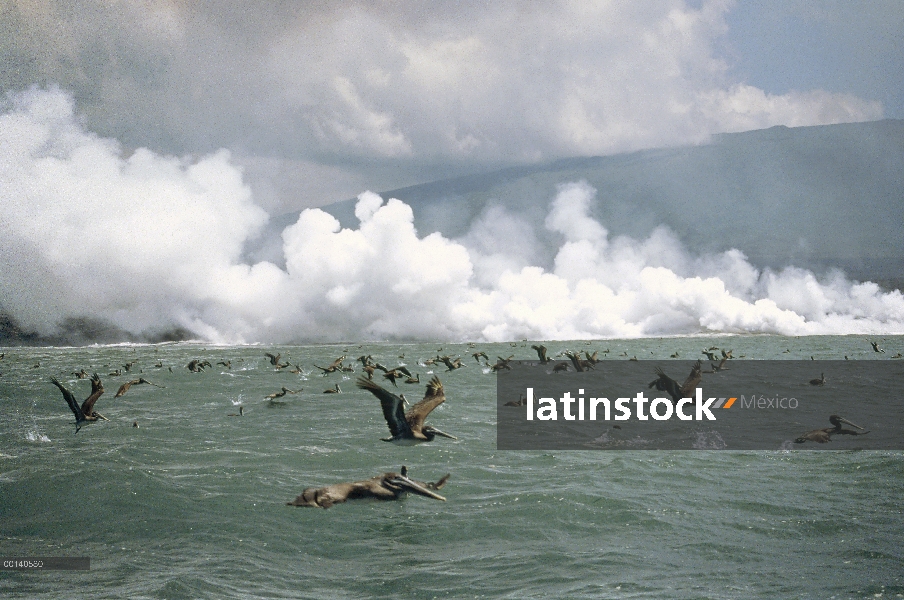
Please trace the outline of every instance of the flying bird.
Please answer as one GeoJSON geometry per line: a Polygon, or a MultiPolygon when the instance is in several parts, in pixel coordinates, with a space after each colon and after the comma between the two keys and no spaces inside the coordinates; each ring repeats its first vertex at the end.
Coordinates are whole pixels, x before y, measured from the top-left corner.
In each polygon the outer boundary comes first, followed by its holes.
{"type": "Polygon", "coordinates": [[[402,466],[400,474],[389,472],[361,481],[335,484],[321,488],[307,488],[294,500],[286,504],[290,506],[329,508],[335,504],[356,499],[397,500],[407,494],[411,493],[442,501],[447,499],[433,491],[443,488],[451,474],[447,474],[436,482],[424,483],[411,480],[408,476],[407,466],[402,466]]]}
{"type": "Polygon", "coordinates": [[[445,401],[444,388],[438,377],[434,376],[427,385],[424,398],[412,406],[406,414],[404,410],[404,399],[386,390],[371,380],[361,377],[357,379],[356,383],[358,387],[369,391],[380,400],[384,416],[392,437],[380,439],[400,445],[412,445],[424,442],[433,441],[436,436],[440,436],[455,440],[459,439],[424,423],[426,418],[434,409],[445,401]]]}
{"type": "Polygon", "coordinates": [[[836,434],[849,435],[865,435],[870,431],[856,431],[842,428],[842,423],[850,425],[859,429],[863,430],[864,428],[851,422],[844,418],[837,415],[830,415],[829,420],[835,427],[814,430],[806,433],[794,440],[795,443],[804,443],[808,441],[813,441],[819,443],[825,443],[831,441],[831,436],[836,434]]]}
{"type": "Polygon", "coordinates": [[[91,393],[83,402],[80,407],[72,392],[60,383],[56,378],[52,377],[50,381],[59,388],[63,396],[76,418],[76,434],[83,425],[88,422],[94,422],[100,419],[107,420],[104,416],[94,410],[94,406],[99,397],[105,392],[104,388],[100,378],[96,372],[91,376],[92,389],[91,393]]]}
{"type": "Polygon", "coordinates": [[[538,358],[542,364],[546,364],[551,361],[547,355],[547,348],[543,345],[532,345],[531,348],[537,352],[538,358]]]}
{"type": "Polygon", "coordinates": [[[146,384],[161,388],[166,388],[163,386],[150,382],[142,377],[132,380],[121,385],[114,398],[122,397],[133,385],[146,384]]]}
{"type": "Polygon", "coordinates": [[[271,400],[285,396],[287,394],[298,394],[301,390],[296,391],[287,388],[283,386],[280,391],[272,393],[266,396],[265,395],[265,399],[269,399],[271,400]]]}
{"type": "Polygon", "coordinates": [[[697,360],[693,366],[690,373],[683,383],[679,385],[677,381],[667,376],[661,368],[657,367],[656,372],[658,376],[655,380],[649,383],[647,387],[667,392],[676,403],[683,398],[690,398],[702,379],[702,365],[700,360],[697,360]]]}

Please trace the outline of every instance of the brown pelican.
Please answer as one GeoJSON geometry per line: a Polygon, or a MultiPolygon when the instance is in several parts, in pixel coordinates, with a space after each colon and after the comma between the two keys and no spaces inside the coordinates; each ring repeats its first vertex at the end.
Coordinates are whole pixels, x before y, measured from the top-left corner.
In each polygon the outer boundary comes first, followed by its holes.
{"type": "Polygon", "coordinates": [[[562,372],[568,372],[569,369],[568,364],[569,363],[562,362],[558,363],[554,366],[552,371],[555,373],[562,372]]]}
{"type": "Polygon", "coordinates": [[[100,419],[107,420],[104,416],[94,410],[94,406],[97,400],[105,391],[100,378],[95,372],[91,377],[92,389],[91,394],[85,399],[80,407],[72,392],[60,383],[54,376],[49,380],[60,389],[66,401],[76,418],[76,434],[86,422],[93,422],[100,419]]]}
{"type": "Polygon", "coordinates": [[[479,351],[481,352],[476,352],[472,354],[472,355],[479,364],[480,362],[480,358],[482,357],[488,362],[489,360],[487,354],[483,351],[479,351]]]}
{"type": "Polygon", "coordinates": [[[281,357],[281,352],[275,355],[271,353],[265,353],[265,355],[269,360],[270,364],[274,366],[278,369],[281,369],[287,366],[290,366],[288,362],[284,363],[280,363],[279,361],[281,357]]]}
{"type": "Polygon", "coordinates": [[[362,481],[335,484],[321,488],[307,488],[294,500],[286,504],[290,506],[329,508],[335,504],[356,499],[397,500],[408,492],[442,501],[447,500],[432,490],[441,490],[451,475],[447,474],[436,482],[425,483],[414,481],[408,478],[408,471],[406,466],[402,466],[400,474],[390,472],[362,481]]]}
{"type": "Polygon", "coordinates": [[[809,384],[815,386],[822,386],[825,384],[826,380],[823,372],[820,379],[813,379],[809,381],[809,384]]]}
{"type": "Polygon", "coordinates": [[[702,353],[706,356],[709,361],[713,361],[717,360],[716,355],[712,352],[708,350],[703,350],[702,353]]]}
{"type": "Polygon", "coordinates": [[[504,406],[516,407],[525,406],[526,404],[526,398],[523,394],[519,394],[519,401],[510,401],[505,403],[504,406]]]}
{"type": "Polygon", "coordinates": [[[825,443],[831,441],[831,435],[839,434],[848,435],[863,435],[869,433],[869,431],[858,431],[842,429],[841,424],[844,423],[862,430],[864,428],[851,422],[844,418],[837,415],[831,415],[828,420],[835,426],[832,428],[827,428],[814,430],[806,433],[794,440],[795,443],[804,443],[807,441],[813,441],[819,443],[825,443]]]}
{"type": "Polygon", "coordinates": [[[84,368],[83,368],[79,371],[70,373],[78,379],[85,379],[89,378],[89,374],[86,372],[84,368]]]}
{"type": "Polygon", "coordinates": [[[327,367],[321,367],[313,363],[312,363],[314,367],[318,368],[319,370],[323,371],[323,377],[331,373],[336,372],[341,370],[341,366],[334,363],[327,367]]]}
{"type": "Polygon", "coordinates": [[[133,421],[132,427],[135,428],[139,428],[139,425],[137,421],[133,421]]]}
{"type": "Polygon", "coordinates": [[[189,371],[197,373],[198,372],[202,372],[206,367],[210,367],[212,366],[210,362],[206,360],[203,361],[199,359],[194,359],[185,366],[189,371]]]}
{"type": "Polygon", "coordinates": [[[537,353],[539,361],[543,364],[546,364],[551,361],[547,355],[547,348],[543,345],[532,345],[531,348],[535,350],[537,353]]]}
{"type": "Polygon", "coordinates": [[[121,386],[113,398],[117,398],[122,396],[129,390],[132,385],[144,384],[148,384],[157,387],[161,388],[165,388],[165,386],[161,386],[148,381],[142,377],[138,378],[125,383],[121,386]]]}
{"type": "Polygon", "coordinates": [[[296,391],[289,389],[283,386],[279,392],[275,392],[265,396],[265,399],[269,399],[271,400],[285,396],[287,394],[298,394],[301,390],[296,391]]]}
{"type": "Polygon", "coordinates": [[[680,385],[673,379],[669,377],[663,372],[661,368],[657,368],[656,371],[658,378],[648,384],[649,389],[654,387],[660,391],[665,391],[670,395],[674,402],[677,402],[683,398],[690,398],[702,379],[702,365],[700,360],[697,360],[693,366],[691,371],[684,383],[680,385]]]}
{"type": "Polygon", "coordinates": [[[495,372],[504,369],[511,370],[509,363],[514,357],[514,355],[512,355],[507,358],[503,358],[497,355],[498,362],[491,366],[491,370],[495,372]]]}
{"type": "Polygon", "coordinates": [[[442,432],[435,428],[425,424],[425,419],[434,409],[445,401],[443,386],[438,377],[434,376],[427,385],[424,398],[419,402],[415,404],[405,413],[402,398],[386,390],[371,380],[359,377],[356,383],[359,388],[368,390],[380,400],[384,416],[393,437],[380,439],[400,445],[412,445],[423,442],[432,441],[437,435],[452,439],[458,439],[453,436],[442,432]]]}
{"type": "Polygon", "coordinates": [[[390,380],[393,385],[397,387],[395,380],[403,377],[403,375],[408,377],[412,377],[411,373],[404,367],[400,367],[388,370],[384,373],[383,377],[390,380]]]}
{"type": "Polygon", "coordinates": [[[231,413],[226,416],[243,416],[243,407],[241,404],[239,407],[239,413],[231,413]]]}
{"type": "Polygon", "coordinates": [[[581,360],[580,355],[570,351],[566,351],[565,354],[571,361],[578,372],[583,372],[589,369],[593,369],[593,364],[589,361],[581,360]]]}
{"type": "Polygon", "coordinates": [[[588,350],[584,352],[587,359],[587,361],[594,365],[602,361],[598,357],[598,351],[593,351],[595,352],[591,355],[588,350]]]}
{"type": "Polygon", "coordinates": [[[338,383],[336,384],[335,384],[334,388],[331,388],[324,390],[323,394],[330,394],[337,393],[335,394],[341,393],[341,390],[338,383]]]}
{"type": "Polygon", "coordinates": [[[462,363],[461,358],[450,359],[452,358],[448,356],[444,356],[439,358],[447,367],[447,371],[451,371],[467,366],[462,363]]]}
{"type": "Polygon", "coordinates": [[[420,383],[419,374],[419,372],[417,375],[413,377],[409,376],[405,381],[406,384],[416,384],[420,383]]]}
{"type": "Polygon", "coordinates": [[[226,368],[231,370],[231,360],[226,360],[224,361],[220,361],[216,364],[219,366],[220,365],[226,367],[226,368]]]}
{"type": "Polygon", "coordinates": [[[871,345],[875,353],[883,353],[886,351],[878,346],[878,342],[874,342],[869,340],[867,340],[871,345]]]}

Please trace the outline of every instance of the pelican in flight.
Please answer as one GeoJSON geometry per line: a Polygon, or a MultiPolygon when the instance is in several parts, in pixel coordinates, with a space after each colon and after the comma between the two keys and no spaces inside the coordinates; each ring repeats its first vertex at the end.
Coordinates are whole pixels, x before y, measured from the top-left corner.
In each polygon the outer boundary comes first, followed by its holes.
{"type": "Polygon", "coordinates": [[[883,353],[886,351],[878,346],[878,342],[871,341],[867,339],[867,340],[871,345],[874,352],[879,353],[883,353]]]}
{"type": "Polygon", "coordinates": [[[831,436],[836,434],[849,435],[866,435],[869,431],[856,431],[842,428],[842,423],[850,425],[859,429],[863,430],[864,428],[851,422],[844,418],[837,415],[830,415],[829,420],[835,427],[814,430],[806,433],[794,440],[795,443],[804,443],[808,441],[813,441],[819,443],[825,443],[831,441],[831,436]]]}
{"type": "Polygon", "coordinates": [[[809,381],[809,384],[815,386],[823,386],[826,382],[826,381],[825,377],[823,372],[820,379],[813,379],[809,381]]]}
{"type": "Polygon", "coordinates": [[[56,378],[51,377],[50,381],[60,389],[66,401],[76,418],[76,434],[83,425],[88,422],[93,422],[100,419],[107,420],[104,416],[94,410],[94,406],[97,400],[105,391],[100,378],[96,372],[91,376],[92,390],[91,394],[85,399],[80,407],[72,392],[64,386],[56,378]]]}
{"type": "Polygon", "coordinates": [[[648,384],[649,389],[654,387],[658,390],[667,392],[676,403],[683,398],[690,398],[702,379],[702,365],[700,360],[697,360],[693,366],[690,373],[683,383],[679,385],[677,381],[671,378],[664,373],[660,367],[655,370],[659,377],[648,384]]]}
{"type": "Polygon", "coordinates": [[[287,394],[298,394],[301,390],[296,391],[287,388],[283,386],[280,391],[272,393],[266,396],[265,395],[265,399],[273,400],[284,396],[287,394]]]}
{"type": "Polygon", "coordinates": [[[411,480],[408,476],[408,468],[402,465],[401,474],[389,472],[361,481],[335,484],[321,488],[308,488],[287,505],[291,506],[328,508],[336,504],[355,499],[398,500],[409,492],[426,497],[442,501],[447,499],[433,491],[443,488],[451,474],[447,474],[436,482],[424,483],[411,480]]]}
{"type": "Polygon", "coordinates": [[[532,345],[531,348],[537,352],[538,357],[539,361],[543,364],[547,364],[550,360],[547,354],[547,348],[543,345],[532,345]]]}
{"type": "Polygon", "coordinates": [[[119,389],[113,398],[117,398],[123,396],[133,385],[146,384],[161,388],[166,388],[163,386],[150,382],[142,377],[132,380],[123,384],[119,389]]]}
{"type": "Polygon", "coordinates": [[[438,377],[434,376],[427,385],[424,398],[412,406],[406,414],[404,410],[404,399],[386,390],[371,380],[361,377],[357,379],[356,383],[359,388],[367,390],[380,399],[383,414],[391,433],[391,437],[380,439],[400,445],[412,445],[433,440],[437,435],[455,440],[459,439],[424,423],[425,419],[434,409],[445,401],[443,386],[438,377]]]}

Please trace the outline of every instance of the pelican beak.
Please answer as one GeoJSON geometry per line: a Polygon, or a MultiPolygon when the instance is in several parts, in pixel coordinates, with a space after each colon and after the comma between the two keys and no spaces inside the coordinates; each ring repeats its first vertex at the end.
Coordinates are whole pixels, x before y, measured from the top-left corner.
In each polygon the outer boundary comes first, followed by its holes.
{"type": "Polygon", "coordinates": [[[446,501],[446,498],[426,488],[420,484],[412,480],[405,476],[400,475],[392,479],[392,483],[401,487],[407,491],[413,493],[423,496],[442,501],[446,501]]]}
{"type": "Polygon", "coordinates": [[[860,426],[855,424],[848,420],[842,417],[839,417],[839,421],[857,428],[863,430],[864,428],[860,426]]]}
{"type": "Polygon", "coordinates": [[[431,427],[430,426],[430,431],[436,435],[450,439],[454,440],[458,440],[458,438],[452,435],[443,432],[435,428],[431,427]]]}

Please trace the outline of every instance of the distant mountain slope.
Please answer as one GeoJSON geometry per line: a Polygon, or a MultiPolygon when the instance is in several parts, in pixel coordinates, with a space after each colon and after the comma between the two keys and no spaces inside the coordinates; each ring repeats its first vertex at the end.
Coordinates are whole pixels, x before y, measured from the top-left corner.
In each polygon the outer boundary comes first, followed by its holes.
{"type": "MultiPolygon", "coordinates": [[[[646,236],[658,225],[668,225],[691,250],[700,253],[739,248],[757,265],[778,267],[790,264],[810,268],[841,267],[854,278],[893,281],[904,274],[904,120],[885,120],[873,122],[794,128],[781,127],[718,136],[708,145],[644,151],[622,155],[561,160],[544,165],[523,167],[429,183],[380,193],[385,198],[399,198],[413,207],[417,227],[422,236],[436,230],[453,239],[462,236],[488,205],[500,206],[532,223],[540,239],[551,243],[546,256],[551,259],[556,242],[542,226],[558,184],[586,179],[598,192],[593,215],[614,235],[646,236]]],[[[357,227],[353,199],[323,207],[346,227],[357,227]]],[[[276,232],[297,219],[296,214],[275,218],[271,226],[276,232]]]]}

